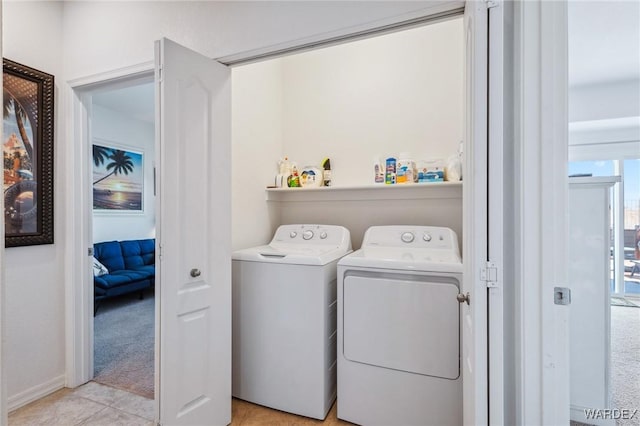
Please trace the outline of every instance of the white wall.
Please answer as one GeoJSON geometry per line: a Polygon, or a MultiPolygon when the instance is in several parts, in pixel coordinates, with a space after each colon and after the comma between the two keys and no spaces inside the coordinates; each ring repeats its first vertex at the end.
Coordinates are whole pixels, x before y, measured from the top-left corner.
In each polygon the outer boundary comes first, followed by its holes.
{"type": "Polygon", "coordinates": [[[616,159],[623,158],[638,158],[640,151],[640,69],[637,79],[618,81],[599,81],[592,84],[586,84],[570,87],[569,94],[569,157],[571,161],[616,159]]]}
{"type": "MultiPolygon", "coordinates": [[[[93,213],[93,238],[94,242],[151,238],[155,238],[155,199],[153,193],[153,170],[155,150],[155,137],[154,124],[132,118],[119,112],[94,104],[92,108],[92,133],[95,143],[131,149],[143,153],[144,186],[143,203],[144,212],[140,214],[114,213],[93,213]]],[[[148,101],[153,102],[153,98],[148,101]]]]}
{"type": "Polygon", "coordinates": [[[9,408],[26,394],[49,391],[64,384],[64,258],[65,236],[64,222],[66,198],[63,183],[68,165],[64,163],[65,151],[69,148],[64,138],[62,113],[64,105],[61,89],[64,83],[62,60],[62,30],[63,8],[60,2],[20,2],[4,1],[3,6],[3,56],[51,74],[55,75],[55,131],[54,146],[55,164],[54,187],[54,244],[5,249],[5,300],[6,314],[4,356],[9,408]]]}
{"type": "Polygon", "coordinates": [[[233,250],[264,244],[269,241],[275,228],[280,222],[279,210],[265,201],[265,186],[273,184],[279,154],[282,150],[282,106],[283,102],[282,69],[282,59],[278,59],[234,68],[232,72],[232,246],[233,250]]]}
{"type": "Polygon", "coordinates": [[[569,120],[569,157],[572,161],[638,158],[640,151],[640,5],[636,2],[615,1],[604,2],[568,2],[569,120]]]}
{"type": "Polygon", "coordinates": [[[325,156],[331,157],[333,186],[372,184],[373,157],[397,156],[401,150],[411,152],[416,159],[446,158],[457,150],[463,131],[463,39],[462,18],[424,27],[304,53],[233,69],[233,113],[234,249],[268,243],[277,225],[285,223],[321,223],[342,225],[351,230],[353,247],[360,247],[364,232],[369,226],[391,224],[446,226],[455,230],[462,240],[462,204],[459,195],[449,198],[415,199],[415,193],[402,200],[345,200],[290,202],[265,202],[265,187],[271,184],[277,169],[277,160],[286,155],[300,166],[318,165],[325,156]]]}
{"type": "Polygon", "coordinates": [[[283,58],[284,86],[283,153],[300,166],[312,165],[319,166],[323,157],[330,157],[332,168],[332,184],[336,186],[367,184],[373,183],[373,158],[398,157],[401,152],[409,152],[414,160],[441,158],[445,160],[456,152],[463,137],[463,65],[464,54],[462,18],[283,58]]]}
{"type": "Polygon", "coordinates": [[[569,92],[569,122],[578,122],[611,119],[627,117],[640,117],[640,70],[638,70],[638,79],[619,81],[598,82],[593,84],[575,86],[571,86],[569,92]]]}
{"type": "Polygon", "coordinates": [[[125,2],[69,2],[65,4],[65,61],[70,79],[94,74],[153,60],[153,41],[162,37],[166,37],[208,56],[215,58],[338,30],[362,25],[436,6],[435,1],[385,1],[375,2],[341,1],[330,2],[318,1],[293,2],[281,1],[216,2],[206,1],[170,1],[164,2],[129,1],[125,2]]]}

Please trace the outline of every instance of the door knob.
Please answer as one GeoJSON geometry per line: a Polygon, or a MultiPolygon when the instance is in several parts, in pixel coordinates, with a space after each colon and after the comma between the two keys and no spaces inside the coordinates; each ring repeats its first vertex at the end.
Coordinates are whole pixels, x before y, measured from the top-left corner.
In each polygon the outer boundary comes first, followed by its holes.
{"type": "Polygon", "coordinates": [[[191,277],[195,278],[200,276],[201,275],[201,271],[199,269],[195,268],[192,268],[190,272],[191,277]]]}
{"type": "Polygon", "coordinates": [[[463,303],[466,302],[468,306],[470,303],[470,295],[468,292],[465,294],[460,293],[457,295],[457,299],[459,303],[463,303]]]}

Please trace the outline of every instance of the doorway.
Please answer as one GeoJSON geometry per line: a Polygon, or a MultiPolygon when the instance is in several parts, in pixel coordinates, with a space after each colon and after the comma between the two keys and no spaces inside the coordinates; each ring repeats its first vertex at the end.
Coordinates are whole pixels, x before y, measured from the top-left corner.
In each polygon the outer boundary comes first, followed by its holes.
{"type": "Polygon", "coordinates": [[[588,245],[575,246],[575,238],[580,232],[586,238],[581,240],[596,249],[588,258],[579,259],[571,253],[571,270],[579,272],[597,271],[597,280],[583,279],[572,273],[570,282],[574,290],[576,303],[571,312],[571,420],[592,424],[637,424],[640,414],[634,414],[640,395],[640,338],[640,265],[640,253],[638,249],[640,222],[640,81],[640,5],[630,2],[589,3],[568,2],[569,76],[568,169],[570,177],[570,196],[578,193],[573,188],[577,181],[589,182],[592,187],[598,182],[605,184],[604,195],[598,204],[591,204],[589,209],[569,209],[572,248],[576,253],[588,245]],[[596,216],[601,216],[600,230],[578,227],[596,216]],[[585,312],[582,308],[585,303],[598,308],[585,312]],[[577,268],[578,262],[583,262],[585,267],[577,268]],[[588,380],[592,381],[588,387],[582,386],[588,380]]]}
{"type": "Polygon", "coordinates": [[[91,93],[91,106],[90,111],[91,135],[92,229],[94,253],[93,381],[136,394],[150,399],[154,399],[155,281],[155,205],[153,185],[153,167],[155,156],[155,88],[152,82],[122,87],[104,87],[91,93]]]}

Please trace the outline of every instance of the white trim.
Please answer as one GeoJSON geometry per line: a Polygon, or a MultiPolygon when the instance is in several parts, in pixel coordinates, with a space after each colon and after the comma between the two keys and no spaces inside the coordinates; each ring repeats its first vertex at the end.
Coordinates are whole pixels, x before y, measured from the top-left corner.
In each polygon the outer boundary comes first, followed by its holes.
{"type": "Polygon", "coordinates": [[[68,198],[66,222],[67,236],[66,260],[65,313],[65,348],[66,386],[73,388],[85,383],[93,377],[93,321],[93,292],[88,283],[92,283],[91,265],[87,251],[92,234],[91,217],[87,215],[87,206],[91,205],[89,186],[89,177],[90,153],[87,144],[83,142],[88,140],[90,135],[89,120],[91,101],[90,95],[80,90],[70,90],[69,95],[71,99],[69,103],[68,126],[69,141],[73,141],[71,149],[67,150],[67,163],[79,165],[79,167],[69,167],[67,193],[76,195],[68,198]]]}
{"type": "Polygon", "coordinates": [[[69,167],[67,186],[67,193],[76,195],[68,198],[66,224],[67,233],[66,266],[65,348],[66,386],[75,387],[93,379],[93,278],[87,249],[92,247],[92,233],[91,148],[91,129],[90,124],[91,92],[108,88],[122,88],[153,81],[154,65],[149,62],[69,81],[69,95],[70,99],[67,118],[68,140],[73,141],[71,149],[67,150],[67,164],[75,164],[81,167],[69,167]]]}
{"type": "Polygon", "coordinates": [[[12,411],[39,399],[65,387],[65,376],[61,375],[50,380],[32,387],[8,398],[7,405],[9,411],[12,411]]]}
{"type": "Polygon", "coordinates": [[[463,377],[463,409],[465,425],[488,425],[488,364],[487,291],[486,282],[482,280],[479,271],[486,265],[488,236],[487,182],[488,174],[488,120],[487,100],[488,94],[488,12],[486,3],[479,1],[468,1],[465,13],[466,54],[465,97],[465,136],[463,172],[463,249],[464,282],[463,287],[470,290],[472,299],[467,313],[463,313],[463,358],[460,362],[468,364],[462,367],[463,377]],[[470,359],[466,357],[468,353],[472,355],[470,359]],[[464,350],[471,344],[471,349],[464,350]]]}
{"type": "Polygon", "coordinates": [[[495,6],[489,9],[489,120],[488,153],[488,240],[489,244],[488,257],[497,269],[496,285],[488,289],[488,312],[489,413],[489,425],[505,425],[504,400],[504,370],[505,366],[504,343],[504,263],[503,255],[504,245],[504,179],[503,124],[504,112],[503,108],[504,66],[504,4],[498,1],[495,6]]]}
{"type": "MultiPolygon", "coordinates": [[[[6,363],[5,351],[6,327],[6,299],[5,260],[5,248],[3,243],[0,247],[0,425],[8,424],[7,396],[6,363]]],[[[3,57],[2,53],[3,37],[2,24],[3,20],[2,18],[3,2],[0,1],[0,57],[3,57]]],[[[0,197],[0,211],[4,212],[4,197],[0,197]]],[[[4,214],[0,219],[0,225],[1,229],[5,230],[4,214]]],[[[4,129],[0,128],[0,138],[4,141],[2,133],[4,129]]],[[[0,89],[2,89],[2,81],[0,81],[0,89]]]]}
{"type": "Polygon", "coordinates": [[[570,161],[595,161],[625,159],[637,159],[640,151],[640,140],[634,141],[611,141],[604,143],[600,143],[577,145],[569,145],[569,157],[570,161]]]}
{"type": "Polygon", "coordinates": [[[542,1],[541,6],[540,45],[541,49],[540,74],[540,126],[541,130],[539,176],[541,187],[539,212],[541,216],[541,266],[542,289],[541,298],[542,352],[542,424],[567,424],[570,418],[569,319],[570,310],[567,306],[554,304],[554,286],[566,286],[568,282],[568,245],[569,240],[568,209],[568,15],[566,2],[550,2],[542,1]]]}
{"type": "Polygon", "coordinates": [[[89,86],[93,89],[108,86],[109,89],[115,89],[140,84],[142,79],[143,82],[149,82],[153,81],[154,61],[149,61],[143,63],[116,69],[83,77],[73,79],[68,81],[69,86],[74,89],[83,88],[89,86]]]}
{"type": "Polygon", "coordinates": [[[624,160],[614,160],[614,174],[617,175],[617,183],[612,186],[612,201],[614,244],[614,289],[611,295],[615,295],[624,297],[625,291],[625,287],[624,274],[625,270],[624,263],[625,258],[624,247],[624,232],[625,228],[624,223],[624,160]]]}
{"type": "Polygon", "coordinates": [[[515,226],[516,344],[516,424],[569,424],[568,307],[553,304],[553,286],[567,286],[567,247],[568,243],[567,206],[568,192],[567,171],[567,6],[565,2],[538,1],[517,2],[515,6],[515,21],[516,32],[515,57],[516,154],[515,175],[516,209],[515,226]]]}
{"type": "Polygon", "coordinates": [[[435,22],[457,16],[463,13],[465,1],[444,1],[434,1],[428,7],[415,11],[358,25],[299,39],[293,40],[278,44],[224,56],[216,59],[220,63],[230,66],[246,64],[330,46],[340,44],[409,28],[413,26],[419,26],[431,21],[435,22]]]}

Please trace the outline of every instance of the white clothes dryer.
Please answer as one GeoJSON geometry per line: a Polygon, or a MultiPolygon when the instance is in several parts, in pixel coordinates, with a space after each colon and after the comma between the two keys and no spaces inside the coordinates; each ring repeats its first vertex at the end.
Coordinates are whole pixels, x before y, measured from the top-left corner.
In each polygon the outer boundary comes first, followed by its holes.
{"type": "Polygon", "coordinates": [[[460,365],[460,307],[457,298],[462,280],[462,264],[455,232],[447,228],[419,226],[374,226],[366,231],[361,249],[341,259],[338,268],[338,418],[362,425],[462,425],[462,383],[460,365]]]}
{"type": "Polygon", "coordinates": [[[340,226],[318,225],[282,225],[277,230],[270,244],[233,252],[232,260],[232,395],[238,398],[279,410],[324,420],[336,397],[336,352],[337,328],[336,276],[338,259],[352,251],[349,230],[340,226]]]}

